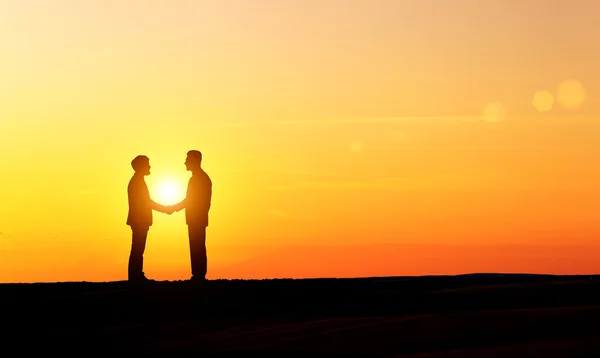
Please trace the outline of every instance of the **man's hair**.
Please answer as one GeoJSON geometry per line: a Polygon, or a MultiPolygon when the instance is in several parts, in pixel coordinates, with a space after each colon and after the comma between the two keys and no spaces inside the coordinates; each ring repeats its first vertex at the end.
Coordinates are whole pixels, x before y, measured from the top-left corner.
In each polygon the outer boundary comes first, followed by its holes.
{"type": "Polygon", "coordinates": [[[131,165],[134,170],[137,171],[139,170],[141,165],[147,162],[149,162],[149,158],[147,156],[143,155],[138,155],[132,160],[131,165]]]}
{"type": "Polygon", "coordinates": [[[187,152],[187,156],[192,159],[199,164],[202,162],[202,154],[200,151],[196,150],[191,150],[187,152]]]}

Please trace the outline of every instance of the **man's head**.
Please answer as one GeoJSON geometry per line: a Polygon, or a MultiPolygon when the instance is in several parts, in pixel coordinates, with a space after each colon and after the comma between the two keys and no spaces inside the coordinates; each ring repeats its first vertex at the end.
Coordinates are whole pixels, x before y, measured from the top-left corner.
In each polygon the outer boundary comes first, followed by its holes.
{"type": "Polygon", "coordinates": [[[200,151],[196,150],[191,150],[189,151],[188,151],[185,163],[186,167],[187,170],[192,171],[201,167],[202,158],[202,154],[200,151]]]}
{"type": "Polygon", "coordinates": [[[148,157],[144,155],[139,155],[133,159],[131,163],[131,165],[135,172],[139,174],[145,175],[149,175],[150,173],[150,168],[151,168],[148,157]]]}

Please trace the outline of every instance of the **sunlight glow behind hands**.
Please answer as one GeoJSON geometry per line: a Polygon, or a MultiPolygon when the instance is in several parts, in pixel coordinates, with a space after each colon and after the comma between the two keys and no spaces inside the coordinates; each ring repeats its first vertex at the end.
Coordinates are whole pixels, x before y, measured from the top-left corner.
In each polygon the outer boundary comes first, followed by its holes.
{"type": "Polygon", "coordinates": [[[176,182],[172,180],[164,180],[159,182],[157,186],[158,191],[157,194],[157,202],[158,202],[164,205],[170,205],[175,204],[181,201],[184,197],[184,192],[182,187],[176,182]]]}

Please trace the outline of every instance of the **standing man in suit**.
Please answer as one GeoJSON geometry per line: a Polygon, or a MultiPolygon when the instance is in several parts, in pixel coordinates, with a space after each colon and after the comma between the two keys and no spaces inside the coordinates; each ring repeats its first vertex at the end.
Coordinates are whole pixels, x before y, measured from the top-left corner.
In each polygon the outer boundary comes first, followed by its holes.
{"type": "Polygon", "coordinates": [[[159,211],[170,215],[173,211],[168,208],[153,201],[150,196],[144,177],[150,174],[150,167],[149,158],[143,155],[139,155],[132,160],[131,164],[135,172],[130,181],[128,187],[128,198],[129,210],[127,220],[127,225],[131,226],[132,234],[132,244],[129,258],[128,269],[128,279],[132,282],[144,282],[149,281],[146,277],[143,271],[143,256],[145,249],[147,236],[149,229],[153,222],[152,215],[152,210],[159,211]]]}
{"type": "Polygon", "coordinates": [[[187,170],[193,172],[187,187],[186,199],[170,207],[177,212],[184,208],[186,209],[186,223],[188,226],[188,232],[190,247],[191,268],[192,274],[191,281],[205,281],[207,270],[206,235],[206,228],[208,225],[208,214],[211,206],[212,186],[211,180],[206,172],[201,168],[202,158],[202,153],[197,150],[190,150],[187,154],[185,165],[187,170]]]}

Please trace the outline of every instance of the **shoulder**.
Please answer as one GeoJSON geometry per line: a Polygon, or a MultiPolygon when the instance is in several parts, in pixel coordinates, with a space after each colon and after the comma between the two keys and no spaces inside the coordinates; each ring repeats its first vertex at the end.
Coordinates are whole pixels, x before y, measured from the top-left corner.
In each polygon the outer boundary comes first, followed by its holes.
{"type": "Polygon", "coordinates": [[[208,175],[204,172],[200,172],[192,176],[190,179],[189,185],[196,187],[212,187],[212,183],[208,175]]]}
{"type": "Polygon", "coordinates": [[[130,179],[128,187],[131,188],[137,188],[145,186],[145,182],[143,178],[138,176],[134,176],[130,179]]]}
{"type": "Polygon", "coordinates": [[[204,171],[201,171],[191,176],[190,181],[201,182],[211,181],[211,180],[208,174],[204,171]]]}
{"type": "Polygon", "coordinates": [[[204,171],[202,173],[202,182],[206,185],[212,185],[212,182],[209,175],[204,171]]]}
{"type": "Polygon", "coordinates": [[[135,186],[138,182],[138,178],[135,176],[133,176],[129,181],[128,187],[130,187],[135,186]]]}
{"type": "Polygon", "coordinates": [[[210,178],[207,172],[202,168],[198,173],[198,176],[204,180],[210,180],[210,178]]]}
{"type": "Polygon", "coordinates": [[[130,184],[139,184],[144,182],[143,178],[139,176],[135,175],[130,179],[130,184]]]}

